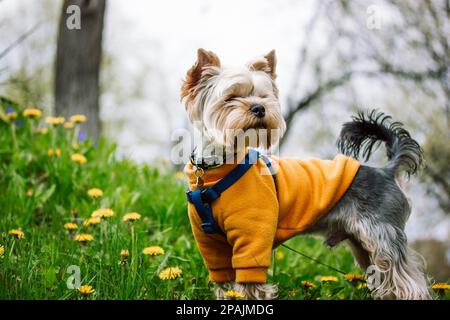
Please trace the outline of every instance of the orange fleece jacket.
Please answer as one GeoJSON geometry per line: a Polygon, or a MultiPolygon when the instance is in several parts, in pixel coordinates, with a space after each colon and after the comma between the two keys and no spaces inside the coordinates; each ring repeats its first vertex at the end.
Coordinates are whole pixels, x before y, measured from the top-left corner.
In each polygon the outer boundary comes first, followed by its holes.
{"type": "MultiPolygon", "coordinates": [[[[210,274],[211,280],[215,282],[225,282],[229,281],[262,283],[266,281],[266,274],[269,266],[273,247],[307,229],[334,206],[344,194],[352,182],[360,166],[359,162],[354,159],[339,154],[334,160],[282,158],[269,156],[275,171],[278,188],[278,196],[273,180],[264,161],[260,159],[237,181],[216,200],[212,204],[214,220],[225,234],[208,234],[203,232],[200,219],[193,205],[188,202],[188,212],[193,232],[199,249],[210,274]]],[[[203,177],[205,187],[211,186],[229,173],[236,165],[225,164],[219,167],[206,170],[203,177]]],[[[193,171],[193,165],[189,162],[185,167],[185,173],[188,177],[190,190],[196,190],[196,181],[193,171]]]]}

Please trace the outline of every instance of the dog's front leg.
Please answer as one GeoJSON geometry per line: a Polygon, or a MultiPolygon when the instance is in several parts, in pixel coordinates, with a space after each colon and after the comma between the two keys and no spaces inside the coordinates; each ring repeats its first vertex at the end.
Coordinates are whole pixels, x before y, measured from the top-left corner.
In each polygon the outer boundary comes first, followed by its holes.
{"type": "Polygon", "coordinates": [[[225,294],[227,291],[232,290],[235,284],[234,282],[230,281],[231,282],[219,283],[214,283],[214,292],[217,300],[224,300],[228,299],[225,294]]]}
{"type": "Polygon", "coordinates": [[[244,294],[245,299],[254,300],[271,300],[277,298],[278,290],[277,286],[275,284],[259,283],[235,283],[235,290],[244,294]]]}

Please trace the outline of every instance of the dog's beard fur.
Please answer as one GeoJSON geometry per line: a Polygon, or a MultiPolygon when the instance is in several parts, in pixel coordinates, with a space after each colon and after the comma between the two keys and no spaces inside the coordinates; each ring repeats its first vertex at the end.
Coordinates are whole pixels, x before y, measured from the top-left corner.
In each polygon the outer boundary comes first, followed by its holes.
{"type": "Polygon", "coordinates": [[[235,151],[244,147],[263,147],[267,149],[278,142],[285,130],[285,123],[281,113],[278,98],[278,91],[274,81],[275,77],[275,56],[273,51],[263,58],[250,62],[244,69],[236,69],[222,68],[216,54],[199,49],[198,59],[195,65],[189,70],[182,88],[182,94],[190,120],[205,137],[209,142],[223,147],[227,151],[235,151]],[[264,117],[257,117],[250,109],[256,105],[264,106],[265,112],[264,117]]]}

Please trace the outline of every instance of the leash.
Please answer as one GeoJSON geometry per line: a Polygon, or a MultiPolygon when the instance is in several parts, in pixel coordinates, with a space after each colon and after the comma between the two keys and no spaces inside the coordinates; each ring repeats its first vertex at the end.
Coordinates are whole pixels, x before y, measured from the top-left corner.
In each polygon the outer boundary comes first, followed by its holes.
{"type": "Polygon", "coordinates": [[[284,244],[281,244],[281,246],[282,246],[289,250],[302,256],[303,257],[308,259],[316,263],[326,267],[334,271],[345,275],[347,273],[334,267],[320,261],[305,254],[284,244]]]}

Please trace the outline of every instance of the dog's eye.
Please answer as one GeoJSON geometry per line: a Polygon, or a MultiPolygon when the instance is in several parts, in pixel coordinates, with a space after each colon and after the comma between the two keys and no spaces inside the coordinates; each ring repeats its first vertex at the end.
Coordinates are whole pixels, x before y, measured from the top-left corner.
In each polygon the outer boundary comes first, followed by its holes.
{"type": "Polygon", "coordinates": [[[223,101],[226,101],[224,102],[228,103],[234,100],[236,97],[232,96],[230,97],[229,97],[223,101]]]}

